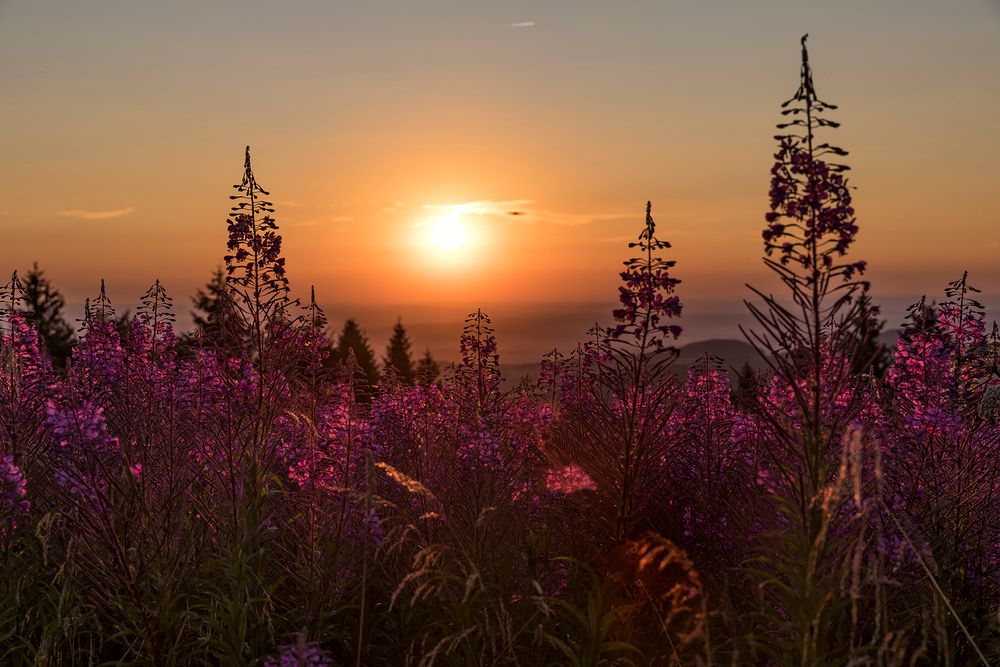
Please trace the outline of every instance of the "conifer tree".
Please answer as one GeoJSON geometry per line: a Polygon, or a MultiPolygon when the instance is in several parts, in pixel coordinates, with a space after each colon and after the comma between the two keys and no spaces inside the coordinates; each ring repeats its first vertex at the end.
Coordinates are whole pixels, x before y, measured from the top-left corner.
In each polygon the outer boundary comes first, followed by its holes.
{"type": "Polygon", "coordinates": [[[383,359],[383,367],[385,372],[393,371],[399,381],[405,384],[413,385],[416,377],[412,353],[412,348],[405,328],[399,319],[393,329],[393,333],[387,345],[386,353],[383,359]]]}
{"type": "Polygon", "coordinates": [[[186,342],[195,345],[199,339],[203,343],[223,350],[234,351],[241,347],[237,317],[224,272],[221,267],[217,267],[208,283],[191,298],[194,309],[191,313],[193,323],[201,336],[189,336],[186,342]]]}
{"type": "Polygon", "coordinates": [[[852,361],[853,370],[857,373],[867,373],[881,380],[885,375],[892,362],[892,354],[889,348],[882,340],[885,320],[879,319],[879,308],[872,305],[870,295],[862,294],[858,300],[862,302],[860,308],[869,313],[869,317],[862,317],[858,319],[857,340],[857,347],[854,351],[854,357],[852,361]]]}
{"type": "Polygon", "coordinates": [[[225,277],[221,267],[216,267],[209,282],[192,297],[192,303],[195,309],[191,312],[194,325],[207,331],[213,324],[213,317],[222,307],[226,290],[225,277]]]}
{"type": "Polygon", "coordinates": [[[374,353],[365,334],[354,319],[348,319],[338,339],[335,357],[339,364],[346,364],[349,357],[349,352],[353,351],[357,365],[369,386],[373,387],[378,383],[379,373],[374,353]]]}
{"type": "Polygon", "coordinates": [[[436,382],[440,374],[440,367],[437,361],[433,357],[429,348],[425,352],[424,356],[418,361],[415,373],[416,381],[420,386],[430,386],[436,382]]]}
{"type": "Polygon", "coordinates": [[[76,341],[73,327],[65,318],[62,312],[66,301],[35,262],[23,281],[23,311],[33,322],[55,364],[60,367],[64,366],[76,341]]]}
{"type": "Polygon", "coordinates": [[[748,409],[758,404],[759,400],[758,394],[761,390],[761,382],[755,370],[749,362],[745,362],[736,373],[736,386],[733,391],[734,399],[734,403],[741,408],[748,409]]]}

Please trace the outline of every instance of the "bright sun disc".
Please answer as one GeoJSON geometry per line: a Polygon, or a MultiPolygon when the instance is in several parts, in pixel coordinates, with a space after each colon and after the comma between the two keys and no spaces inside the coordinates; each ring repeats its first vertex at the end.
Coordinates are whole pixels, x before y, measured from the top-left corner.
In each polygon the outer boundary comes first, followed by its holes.
{"type": "Polygon", "coordinates": [[[467,236],[465,228],[459,220],[452,218],[441,218],[434,222],[430,230],[430,239],[432,244],[437,248],[441,250],[450,252],[458,249],[464,245],[467,236]]]}

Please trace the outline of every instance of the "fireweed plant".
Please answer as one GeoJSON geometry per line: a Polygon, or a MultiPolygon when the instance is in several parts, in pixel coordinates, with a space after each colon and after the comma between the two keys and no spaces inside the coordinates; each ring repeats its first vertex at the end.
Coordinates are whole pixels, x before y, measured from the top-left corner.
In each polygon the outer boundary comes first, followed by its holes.
{"type": "Polygon", "coordinates": [[[846,660],[859,640],[853,630],[848,639],[835,633],[843,609],[837,564],[843,562],[845,539],[833,539],[840,508],[838,466],[842,442],[863,425],[862,402],[866,384],[851,366],[861,342],[856,335],[863,321],[872,317],[865,294],[869,286],[858,278],[866,263],[845,258],[858,231],[845,165],[830,161],[848,153],[824,140],[823,133],[840,126],[827,115],[837,107],[820,99],[816,92],[804,36],[799,86],[792,98],[782,104],[782,121],[771,173],[770,206],[763,235],[766,265],[788,290],[785,299],[753,290],[761,303],[746,302],[760,327],[746,335],[774,373],[767,392],[760,392],[753,416],[761,432],[757,463],[760,475],[780,511],[775,523],[762,525],[770,538],[759,572],[767,606],[778,610],[760,630],[762,651],[797,656],[802,664],[821,664],[831,660],[846,660]]]}
{"type": "Polygon", "coordinates": [[[402,324],[380,377],[347,346],[338,351],[313,289],[307,304],[292,299],[274,208],[252,170],[249,148],[234,196],[223,268],[195,299],[197,331],[178,335],[167,289],[155,280],[133,315],[117,316],[104,287],[87,302],[77,341],[66,363],[53,364],[17,273],[0,290],[0,663],[7,665],[133,664],[166,665],[678,665],[697,664],[844,665],[989,664],[1000,661],[1000,342],[967,276],[949,285],[939,303],[925,298],[913,306],[892,355],[878,355],[878,321],[863,279],[864,263],[848,257],[858,230],[842,150],[829,143],[834,107],[818,98],[803,38],[799,89],[783,108],[763,234],[765,265],[779,277],[784,294],[756,293],[749,305],[758,325],[746,334],[765,364],[742,373],[735,390],[725,363],[709,354],[684,371],[676,361],[682,308],[669,243],[659,238],[650,203],[625,266],[610,326],[596,324],[573,350],[545,355],[536,379],[505,381],[491,319],[479,309],[470,314],[457,343],[458,362],[441,372],[429,356],[415,372],[402,324]]]}

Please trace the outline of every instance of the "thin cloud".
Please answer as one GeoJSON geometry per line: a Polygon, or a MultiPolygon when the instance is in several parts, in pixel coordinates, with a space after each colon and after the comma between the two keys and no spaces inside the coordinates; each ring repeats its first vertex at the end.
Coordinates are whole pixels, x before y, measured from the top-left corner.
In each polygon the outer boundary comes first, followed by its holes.
{"type": "Polygon", "coordinates": [[[536,25],[535,21],[525,21],[521,22],[516,22],[507,24],[507,28],[526,28],[533,27],[536,25]]]}
{"type": "Polygon", "coordinates": [[[55,215],[61,217],[85,220],[102,220],[120,217],[134,213],[133,207],[121,208],[123,209],[87,211],[89,210],[64,210],[58,211],[55,215]]]}
{"type": "Polygon", "coordinates": [[[527,224],[548,224],[566,226],[573,226],[604,222],[608,223],[634,219],[637,215],[623,212],[575,213],[553,211],[535,207],[533,200],[521,199],[517,200],[483,200],[445,204],[425,204],[423,208],[439,215],[465,215],[487,217],[512,223],[527,224]]]}
{"type": "Polygon", "coordinates": [[[451,204],[425,204],[424,209],[443,214],[491,216],[512,215],[518,216],[527,214],[526,208],[532,204],[532,200],[479,200],[475,201],[463,202],[451,204]]]}

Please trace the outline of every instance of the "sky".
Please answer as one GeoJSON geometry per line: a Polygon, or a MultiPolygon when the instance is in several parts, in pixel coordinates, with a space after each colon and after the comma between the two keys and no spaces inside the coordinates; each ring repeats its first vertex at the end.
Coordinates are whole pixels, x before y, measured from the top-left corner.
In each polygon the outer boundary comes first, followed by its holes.
{"type": "Polygon", "coordinates": [[[851,255],[868,260],[875,297],[894,303],[932,293],[965,271],[989,295],[1000,291],[1000,2],[981,0],[606,2],[575,0],[295,2],[174,2],[0,0],[0,270],[26,269],[36,260],[73,304],[95,293],[102,277],[119,309],[134,303],[153,280],[161,279],[182,307],[222,260],[231,186],[241,178],[244,145],[251,145],[256,178],[273,194],[293,288],[303,295],[315,284],[320,301],[339,314],[376,306],[417,319],[421,309],[532,308],[613,302],[627,242],[642,228],[645,201],[651,199],[660,237],[670,241],[682,298],[692,312],[733,312],[748,293],[745,283],[770,284],[759,255],[778,107],[798,87],[799,37],[807,32],[818,95],[840,106],[835,142],[848,150],[861,233],[851,255]]]}

